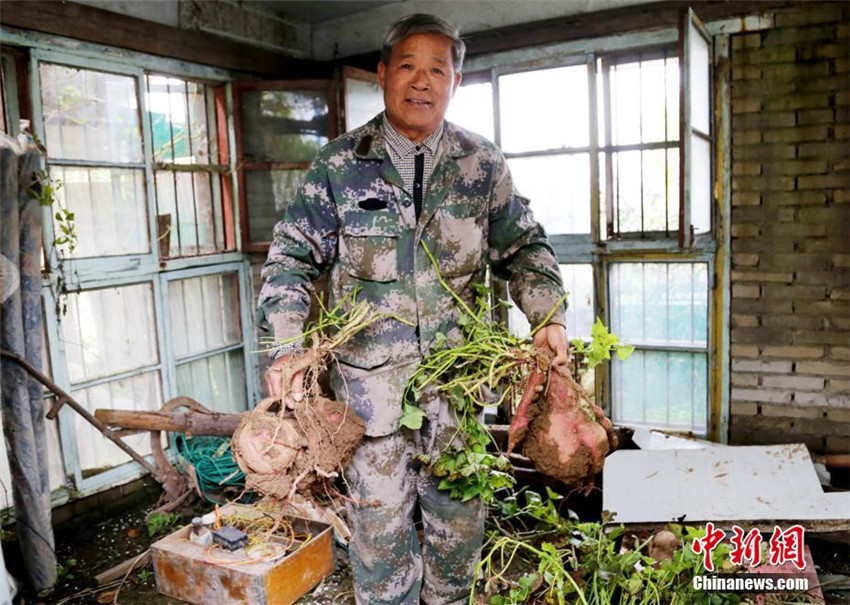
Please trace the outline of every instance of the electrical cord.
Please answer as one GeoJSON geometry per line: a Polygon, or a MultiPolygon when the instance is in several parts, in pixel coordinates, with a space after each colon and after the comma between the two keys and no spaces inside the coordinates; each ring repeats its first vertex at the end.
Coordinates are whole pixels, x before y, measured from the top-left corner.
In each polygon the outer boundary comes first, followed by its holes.
{"type": "Polygon", "coordinates": [[[209,494],[208,491],[219,491],[227,487],[243,488],[245,483],[245,475],[234,459],[230,447],[230,439],[225,437],[204,436],[188,437],[181,433],[170,433],[169,438],[171,446],[178,457],[178,469],[182,465],[190,465],[194,468],[200,490],[205,500],[214,503],[223,503],[209,494]]]}

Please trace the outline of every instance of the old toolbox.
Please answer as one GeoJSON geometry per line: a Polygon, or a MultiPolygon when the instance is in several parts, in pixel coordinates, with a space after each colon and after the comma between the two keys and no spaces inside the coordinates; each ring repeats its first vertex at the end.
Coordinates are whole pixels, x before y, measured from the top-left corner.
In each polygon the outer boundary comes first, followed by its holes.
{"type": "MultiPolygon", "coordinates": [[[[333,570],[333,528],[323,523],[296,518],[288,518],[295,532],[311,538],[278,560],[266,561],[247,556],[244,551],[229,552],[219,548],[214,549],[191,542],[188,538],[191,527],[185,527],[156,542],[151,548],[157,588],[163,594],[195,604],[208,604],[291,605],[314,587],[333,570]]],[[[234,512],[232,507],[223,507],[222,515],[234,512]]],[[[282,539],[272,538],[273,542],[284,543],[282,539]]],[[[241,513],[249,508],[239,507],[241,513]]]]}

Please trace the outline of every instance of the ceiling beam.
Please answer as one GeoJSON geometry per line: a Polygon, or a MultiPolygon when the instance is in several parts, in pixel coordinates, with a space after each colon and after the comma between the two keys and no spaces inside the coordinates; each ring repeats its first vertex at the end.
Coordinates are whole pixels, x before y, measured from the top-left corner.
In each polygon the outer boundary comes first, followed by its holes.
{"type": "Polygon", "coordinates": [[[181,29],[73,2],[41,0],[3,0],[1,25],[30,30],[161,56],[267,77],[282,78],[324,77],[330,75],[331,71],[326,63],[297,58],[278,52],[230,40],[202,32],[181,29]]]}
{"type": "MultiPolygon", "coordinates": [[[[691,6],[704,22],[714,20],[762,13],[780,8],[808,3],[801,0],[693,0],[688,3],[677,0],[662,1],[578,14],[469,33],[462,33],[467,45],[467,57],[469,57],[576,40],[589,39],[639,31],[673,27],[677,27],[681,9],[691,6]]],[[[357,55],[337,60],[337,62],[374,71],[380,54],[376,51],[357,55]]]]}

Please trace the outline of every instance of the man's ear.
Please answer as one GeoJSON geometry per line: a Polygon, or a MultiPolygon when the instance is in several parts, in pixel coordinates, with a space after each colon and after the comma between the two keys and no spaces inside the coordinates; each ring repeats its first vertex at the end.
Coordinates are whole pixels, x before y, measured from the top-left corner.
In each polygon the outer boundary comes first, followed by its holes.
{"type": "Polygon", "coordinates": [[[454,82],[452,91],[452,95],[453,97],[455,93],[462,80],[462,73],[459,72],[455,74],[454,82]]]}
{"type": "Polygon", "coordinates": [[[377,64],[377,70],[378,82],[381,89],[384,90],[385,88],[386,69],[386,65],[381,61],[377,64]]]}

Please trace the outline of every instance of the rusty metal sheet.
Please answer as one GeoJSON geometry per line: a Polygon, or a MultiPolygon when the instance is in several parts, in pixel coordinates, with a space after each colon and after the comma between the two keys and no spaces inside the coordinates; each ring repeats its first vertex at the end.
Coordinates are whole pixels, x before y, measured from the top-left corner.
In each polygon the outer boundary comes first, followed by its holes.
{"type": "MultiPolygon", "coordinates": [[[[201,604],[292,605],[333,571],[332,527],[319,522],[290,518],[296,532],[310,533],[311,539],[284,557],[275,561],[248,561],[239,551],[232,553],[219,549],[210,552],[207,547],[196,544],[188,540],[190,528],[184,527],[154,544],[151,548],[157,587],[160,593],[192,603],[201,604]]],[[[227,514],[226,506],[221,513],[227,514]]]]}

